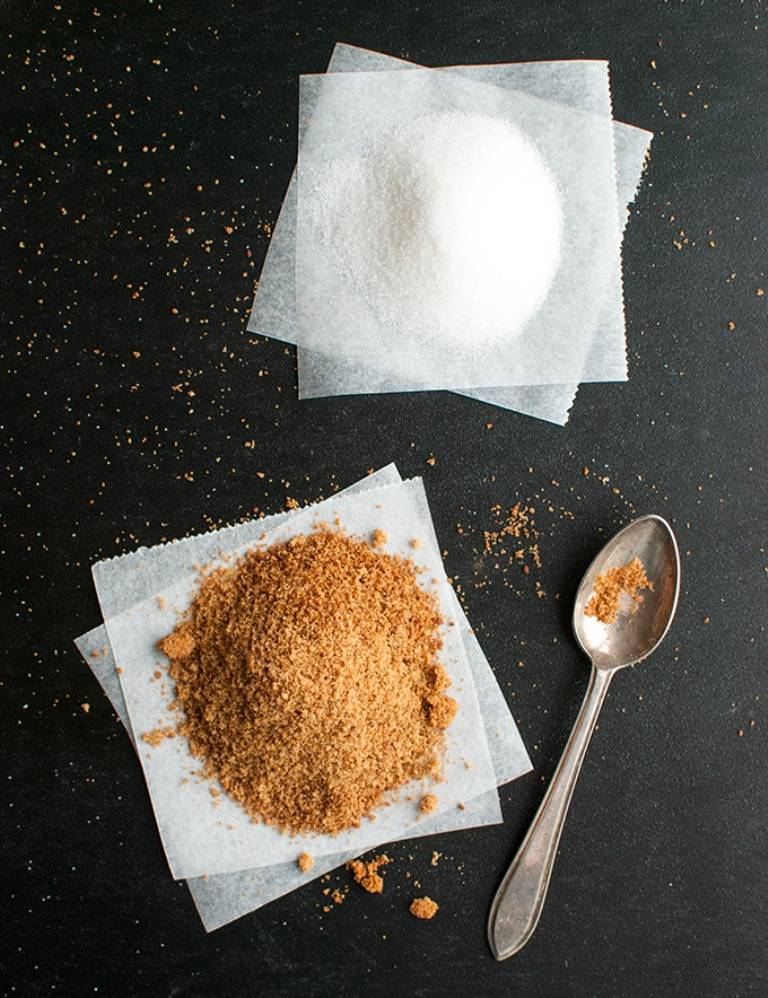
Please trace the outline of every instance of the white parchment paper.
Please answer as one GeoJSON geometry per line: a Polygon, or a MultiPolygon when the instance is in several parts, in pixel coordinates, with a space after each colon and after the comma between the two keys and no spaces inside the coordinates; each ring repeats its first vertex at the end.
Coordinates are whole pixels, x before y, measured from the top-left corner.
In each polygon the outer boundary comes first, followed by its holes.
{"type": "MultiPolygon", "coordinates": [[[[463,73],[470,77],[600,114],[610,114],[610,94],[607,63],[603,61],[570,60],[553,62],[447,67],[444,71],[463,73]]],[[[296,222],[296,176],[294,171],[270,242],[248,326],[249,330],[291,343],[296,343],[295,240],[296,222]]],[[[566,422],[578,387],[574,384],[475,389],[463,393],[481,400],[562,425],[566,422]]],[[[617,177],[617,193],[622,229],[626,219],[626,207],[635,197],[652,136],[649,132],[615,121],[613,127],[617,177]]],[[[338,42],[328,67],[328,72],[374,71],[396,67],[407,69],[415,64],[338,42]]],[[[600,335],[596,338],[611,351],[624,351],[624,321],[620,274],[618,267],[600,319],[600,335]]]]}
{"type": "Polygon", "coordinates": [[[611,117],[585,112],[447,72],[415,69],[302,76],[300,82],[300,132],[296,249],[299,397],[380,391],[382,380],[388,391],[481,386],[487,383],[490,370],[502,385],[553,384],[624,377],[623,364],[610,376],[602,363],[598,372],[590,365],[590,349],[616,264],[620,247],[611,117]],[[563,217],[560,263],[545,300],[520,334],[511,329],[507,342],[445,346],[379,319],[352,281],[346,279],[329,239],[330,226],[317,220],[325,217],[325,199],[332,174],[345,164],[356,162],[395,128],[443,111],[477,113],[512,124],[533,142],[559,187],[563,217]]]}
{"type": "MultiPolygon", "coordinates": [[[[355,851],[318,857],[310,874],[300,871],[294,862],[212,876],[186,879],[204,927],[211,931],[264,905],[321,876],[358,855],[355,851]]],[[[462,638],[475,683],[498,787],[532,770],[530,761],[503,694],[479,643],[472,632],[466,617],[456,601],[462,638]]],[[[110,646],[106,627],[102,625],[75,640],[78,649],[106,694],[132,741],[133,737],[126,707],[110,646]]],[[[497,792],[491,791],[466,802],[463,810],[457,809],[423,819],[409,837],[420,837],[497,823],[501,820],[497,792]]]]}
{"type": "MultiPolygon", "coordinates": [[[[103,600],[118,608],[125,608],[126,601],[147,596],[157,579],[169,579],[193,566],[201,549],[205,561],[252,535],[258,537],[270,523],[283,521],[296,514],[288,512],[263,520],[242,524],[216,532],[138,551],[100,564],[100,584],[103,600]]],[[[319,876],[352,857],[353,852],[319,858],[311,874],[302,874],[293,862],[266,868],[187,880],[205,928],[210,931],[286,893],[310,879],[319,876]]],[[[495,677],[454,596],[461,634],[476,686],[497,783],[501,785],[530,770],[530,761],[495,677]]],[[[127,713],[106,629],[103,625],[77,639],[76,644],[132,737],[127,713]]],[[[468,802],[465,808],[424,819],[413,835],[425,835],[500,821],[496,794],[492,792],[468,802]]],[[[396,469],[391,465],[346,490],[353,492],[400,480],[396,469]]]]}
{"type": "MultiPolygon", "coordinates": [[[[166,740],[158,748],[143,743],[140,736],[172,720],[167,708],[174,697],[173,682],[154,680],[155,671],[167,664],[156,649],[157,641],[175,627],[178,612],[186,609],[197,587],[194,575],[160,591],[138,605],[105,621],[134,735],[167,858],[174,877],[193,877],[289,861],[304,849],[317,856],[347,850],[363,851],[377,842],[403,836],[419,824],[417,803],[424,786],[411,787],[415,800],[407,801],[405,792],[360,827],[334,836],[286,836],[273,827],[254,823],[225,794],[212,799],[208,781],[193,779],[201,764],[191,756],[185,739],[166,740]]],[[[411,537],[426,538],[418,553],[418,564],[425,566],[425,585],[434,585],[445,621],[441,659],[453,681],[452,693],[460,705],[456,719],[447,731],[444,776],[438,790],[438,814],[497,785],[488,750],[472,678],[456,622],[452,593],[443,569],[440,553],[430,536],[429,510],[420,479],[355,495],[331,498],[315,507],[302,510],[264,536],[259,543],[272,544],[312,530],[318,519],[339,523],[351,533],[367,536],[380,527],[388,536],[387,552],[412,556],[411,537]]],[[[230,553],[241,554],[245,548],[230,553]]]]}

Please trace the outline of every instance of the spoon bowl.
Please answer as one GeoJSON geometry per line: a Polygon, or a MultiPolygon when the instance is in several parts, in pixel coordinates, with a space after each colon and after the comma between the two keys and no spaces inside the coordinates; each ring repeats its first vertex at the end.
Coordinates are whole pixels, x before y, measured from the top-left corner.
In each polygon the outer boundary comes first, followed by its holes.
{"type": "Polygon", "coordinates": [[[578,643],[597,668],[612,671],[637,663],[650,655],[664,638],[674,617],[679,594],[680,562],[677,543],[669,524],[659,515],[647,515],[635,520],[613,537],[600,551],[587,570],[576,594],[573,615],[573,629],[578,643]],[[654,589],[642,591],[638,603],[622,593],[617,620],[608,625],[584,612],[594,590],[596,577],[630,562],[634,558],[639,558],[654,589]]]}

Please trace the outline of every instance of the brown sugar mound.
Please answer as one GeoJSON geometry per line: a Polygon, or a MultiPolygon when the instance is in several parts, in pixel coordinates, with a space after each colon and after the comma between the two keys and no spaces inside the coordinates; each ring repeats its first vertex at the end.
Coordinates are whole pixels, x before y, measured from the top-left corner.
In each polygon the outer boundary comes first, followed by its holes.
{"type": "Polygon", "coordinates": [[[294,833],[335,833],[357,825],[392,791],[414,779],[439,775],[445,728],[456,712],[456,702],[441,692],[450,681],[438,662],[441,619],[435,597],[418,585],[416,568],[410,560],[374,551],[368,543],[325,529],[269,548],[249,551],[241,560],[205,576],[184,621],[159,645],[172,660],[169,671],[184,718],[179,727],[194,755],[205,761],[204,771],[253,817],[294,833]]]}
{"type": "Polygon", "coordinates": [[[413,899],[408,909],[414,917],[421,919],[432,919],[439,909],[439,905],[429,897],[425,896],[426,897],[413,899]]]}
{"type": "Polygon", "coordinates": [[[382,893],[384,884],[383,878],[378,872],[380,867],[389,863],[390,859],[386,854],[376,855],[372,861],[352,860],[346,865],[352,874],[354,880],[369,893],[382,893]]]}
{"type": "Polygon", "coordinates": [[[622,566],[611,569],[595,578],[594,591],[585,609],[585,614],[596,618],[603,623],[610,624],[616,622],[621,593],[627,593],[636,603],[642,600],[638,590],[645,589],[653,590],[653,585],[647,578],[644,567],[639,558],[636,558],[622,566]]]}

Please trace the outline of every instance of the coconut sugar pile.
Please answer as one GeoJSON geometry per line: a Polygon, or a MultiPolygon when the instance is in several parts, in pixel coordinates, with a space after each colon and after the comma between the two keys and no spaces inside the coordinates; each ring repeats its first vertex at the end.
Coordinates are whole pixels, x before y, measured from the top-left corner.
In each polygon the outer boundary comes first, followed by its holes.
{"type": "Polygon", "coordinates": [[[653,584],[647,578],[644,567],[639,557],[622,566],[611,569],[595,578],[594,591],[585,609],[585,614],[596,618],[604,624],[613,624],[617,618],[620,598],[622,593],[626,593],[636,604],[643,600],[639,590],[646,589],[653,590],[653,584]]]}
{"type": "Polygon", "coordinates": [[[456,712],[456,702],[444,693],[451,681],[436,658],[443,643],[438,633],[442,622],[435,597],[418,586],[416,566],[408,559],[391,556],[343,533],[322,529],[266,549],[248,551],[240,561],[206,575],[185,618],[159,645],[171,662],[170,672],[184,717],[179,727],[193,754],[203,760],[205,777],[213,778],[251,817],[292,833],[335,833],[356,826],[393,791],[414,779],[439,776],[445,729],[456,712]]]}

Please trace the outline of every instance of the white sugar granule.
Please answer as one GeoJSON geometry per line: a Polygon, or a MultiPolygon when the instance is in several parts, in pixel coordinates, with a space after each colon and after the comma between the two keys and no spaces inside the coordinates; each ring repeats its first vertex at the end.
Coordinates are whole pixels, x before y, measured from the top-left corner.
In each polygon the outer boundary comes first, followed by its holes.
{"type": "Polygon", "coordinates": [[[498,118],[462,112],[446,112],[422,116],[384,136],[357,159],[335,164],[314,180],[317,210],[314,219],[324,242],[331,248],[345,278],[353,283],[380,321],[410,334],[468,348],[499,344],[519,333],[544,300],[557,269],[560,253],[562,217],[558,187],[537,149],[517,128],[498,118]]]}

